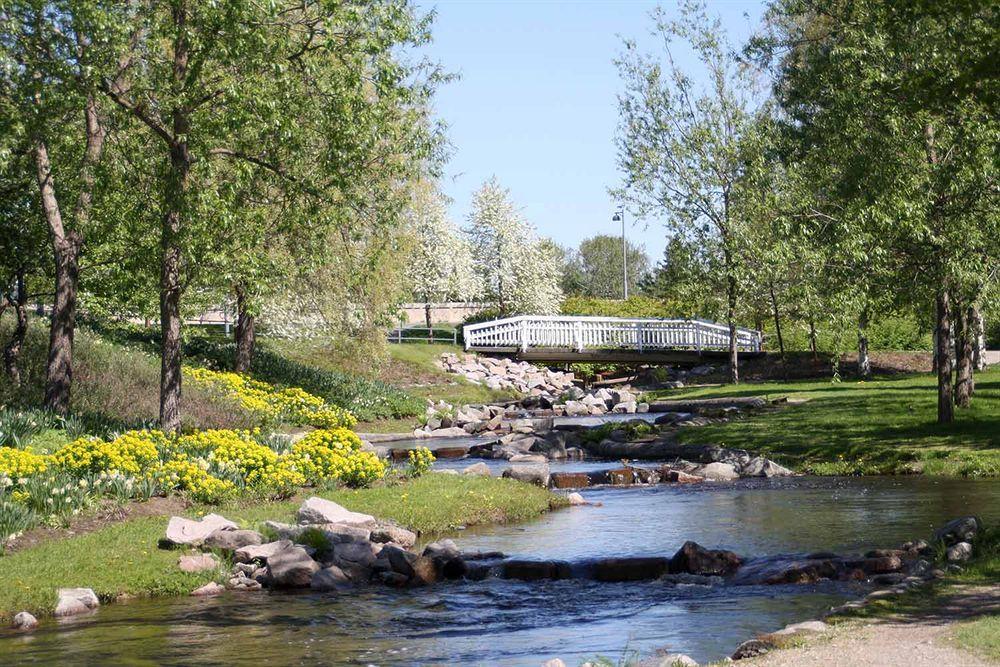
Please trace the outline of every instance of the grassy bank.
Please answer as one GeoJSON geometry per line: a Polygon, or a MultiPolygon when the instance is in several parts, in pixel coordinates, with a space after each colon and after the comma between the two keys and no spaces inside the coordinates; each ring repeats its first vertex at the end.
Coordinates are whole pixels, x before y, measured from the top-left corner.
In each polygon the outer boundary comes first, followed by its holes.
{"type": "MultiPolygon", "coordinates": [[[[5,585],[0,586],[0,621],[6,622],[21,609],[38,614],[50,614],[56,602],[57,587],[91,587],[104,602],[124,596],[161,596],[184,595],[208,581],[224,579],[224,571],[186,574],[177,569],[178,551],[157,549],[157,540],[165,534],[166,516],[147,516],[111,524],[90,533],[64,539],[51,539],[0,558],[5,585]]],[[[352,509],[395,521],[426,534],[438,533],[459,526],[527,520],[566,502],[547,490],[506,479],[431,474],[399,484],[354,490],[344,489],[315,493],[352,509]]],[[[233,504],[216,507],[192,507],[186,512],[192,517],[213,510],[245,527],[254,528],[265,520],[293,521],[302,497],[282,502],[233,504]]]]}
{"type": "Polygon", "coordinates": [[[687,443],[713,443],[759,451],[801,470],[818,474],[890,474],[920,472],[933,475],[1000,476],[1000,370],[994,369],[976,375],[976,394],[971,408],[956,411],[956,422],[944,426],[936,424],[936,385],[934,376],[921,375],[856,382],[803,381],[750,383],[736,386],[722,386],[655,392],[654,396],[664,398],[694,398],[740,396],[759,396],[769,399],[785,397],[805,401],[736,421],[683,430],[680,437],[687,443]]]}

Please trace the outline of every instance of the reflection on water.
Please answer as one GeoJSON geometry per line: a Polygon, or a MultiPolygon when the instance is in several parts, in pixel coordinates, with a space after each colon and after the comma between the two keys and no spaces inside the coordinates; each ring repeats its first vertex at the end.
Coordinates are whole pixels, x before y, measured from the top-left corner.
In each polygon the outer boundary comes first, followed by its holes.
{"type": "MultiPolygon", "coordinates": [[[[603,584],[581,580],[526,582],[491,580],[404,591],[373,588],[352,594],[230,594],[217,599],[183,599],[110,605],[92,616],[60,624],[48,622],[34,635],[0,637],[0,663],[171,665],[203,664],[332,665],[536,665],[558,655],[572,665],[599,654],[617,659],[626,648],[648,653],[662,647],[688,653],[700,661],[721,658],[746,637],[814,616],[833,604],[864,592],[860,585],[840,582],[806,586],[692,586],[654,582],[603,584]]],[[[693,487],[584,490],[584,495],[604,506],[568,509],[528,524],[463,531],[455,538],[464,549],[499,549],[519,555],[572,559],[604,555],[671,554],[686,538],[753,556],[826,549],[849,550],[888,545],[924,535],[947,518],[973,512],[995,521],[1000,519],[1000,483],[913,478],[801,479],[693,487]]]]}

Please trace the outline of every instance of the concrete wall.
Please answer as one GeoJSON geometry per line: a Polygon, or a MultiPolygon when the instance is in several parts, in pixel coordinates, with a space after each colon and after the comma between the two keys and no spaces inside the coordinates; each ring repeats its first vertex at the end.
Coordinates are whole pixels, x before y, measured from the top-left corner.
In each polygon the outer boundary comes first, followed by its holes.
{"type": "MultiPolygon", "coordinates": [[[[468,316],[476,313],[487,307],[487,304],[475,303],[451,302],[447,303],[432,303],[431,313],[432,323],[437,324],[459,324],[468,316]]],[[[401,306],[404,325],[425,325],[425,304],[415,303],[408,303],[401,306]]]]}

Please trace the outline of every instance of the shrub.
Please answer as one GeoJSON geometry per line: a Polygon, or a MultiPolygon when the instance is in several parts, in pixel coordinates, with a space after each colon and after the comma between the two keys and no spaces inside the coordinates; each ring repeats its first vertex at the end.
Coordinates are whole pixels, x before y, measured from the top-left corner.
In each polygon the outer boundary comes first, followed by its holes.
{"type": "Polygon", "coordinates": [[[661,300],[641,295],[631,296],[627,301],[594,297],[572,296],[565,298],[561,308],[561,313],[567,315],[595,316],[633,318],[666,318],[681,317],[681,310],[674,306],[661,300]]]}
{"type": "Polygon", "coordinates": [[[431,450],[425,447],[418,447],[408,452],[408,469],[407,474],[411,477],[419,477],[429,471],[436,459],[431,450]]]}
{"type": "MultiPolygon", "coordinates": [[[[258,345],[255,349],[252,365],[252,372],[255,378],[278,385],[300,387],[305,391],[324,400],[327,404],[347,410],[359,419],[366,421],[383,418],[398,418],[415,416],[424,410],[422,401],[386,383],[350,374],[319,368],[294,361],[268,349],[263,345],[258,345]]],[[[204,339],[190,341],[188,352],[192,358],[197,357],[206,365],[218,370],[232,367],[235,346],[230,342],[223,343],[204,339]]]]}

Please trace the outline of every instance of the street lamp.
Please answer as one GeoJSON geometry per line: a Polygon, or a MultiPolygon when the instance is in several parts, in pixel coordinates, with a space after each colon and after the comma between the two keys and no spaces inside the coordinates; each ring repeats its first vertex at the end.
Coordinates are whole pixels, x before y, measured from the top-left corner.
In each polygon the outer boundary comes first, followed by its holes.
{"type": "Polygon", "coordinates": [[[623,205],[613,214],[612,222],[621,222],[622,228],[622,254],[623,286],[623,295],[624,301],[628,299],[628,292],[627,253],[627,247],[625,233],[625,213],[623,205]]]}

